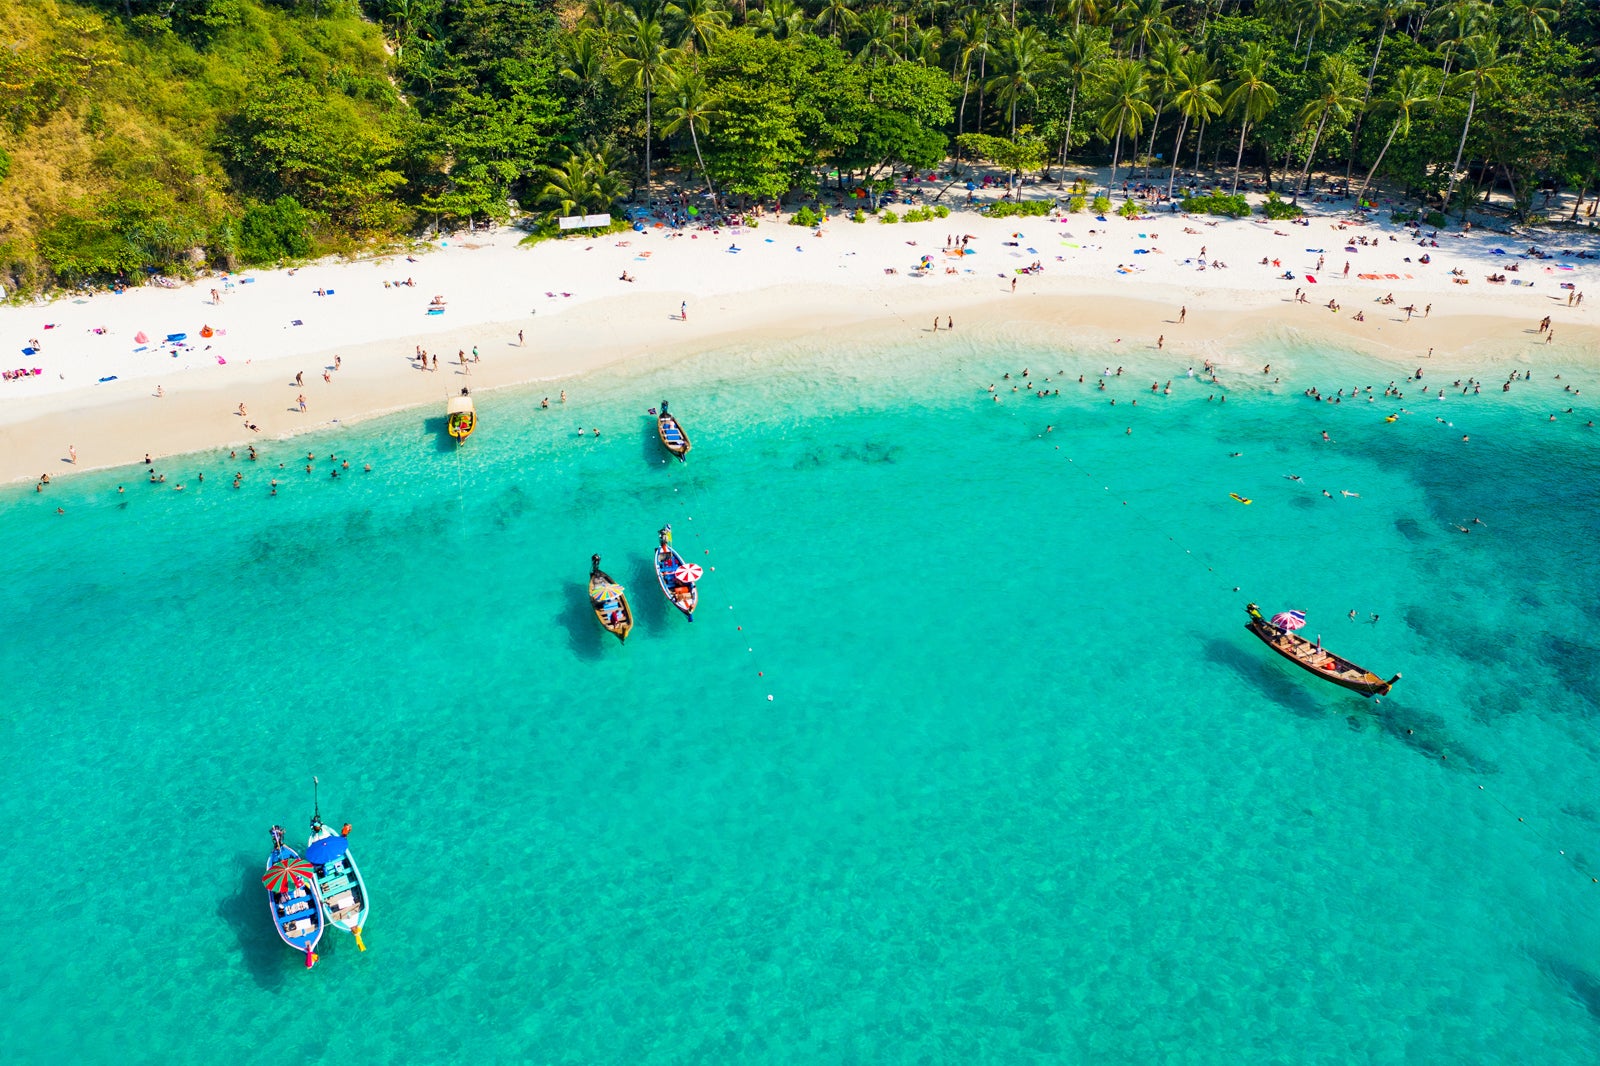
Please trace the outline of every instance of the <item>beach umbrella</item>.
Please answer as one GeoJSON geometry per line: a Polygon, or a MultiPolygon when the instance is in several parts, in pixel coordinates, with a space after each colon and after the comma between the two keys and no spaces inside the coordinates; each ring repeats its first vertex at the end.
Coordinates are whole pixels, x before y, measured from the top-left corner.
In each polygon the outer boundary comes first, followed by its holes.
{"type": "Polygon", "coordinates": [[[623,594],[623,590],[622,586],[615,584],[609,584],[598,587],[593,594],[597,601],[601,601],[611,598],[619,597],[623,594]]]}
{"type": "Polygon", "coordinates": [[[1271,620],[1271,624],[1281,630],[1292,631],[1301,629],[1306,623],[1306,614],[1300,610],[1291,610],[1276,614],[1271,620]]]}
{"type": "Polygon", "coordinates": [[[673,572],[674,579],[687,583],[697,582],[703,575],[703,568],[698,565],[690,563],[686,563],[673,572]]]}
{"type": "Polygon", "coordinates": [[[135,334],[134,339],[136,343],[143,344],[148,343],[148,336],[144,331],[140,331],[135,334]]]}
{"type": "Polygon", "coordinates": [[[297,886],[309,883],[314,879],[314,870],[311,864],[299,858],[281,860],[268,868],[262,879],[263,883],[270,892],[284,891],[292,884],[297,886]]]}
{"type": "Polygon", "coordinates": [[[348,851],[348,840],[342,836],[331,836],[318,839],[309,844],[305,853],[306,860],[315,865],[324,865],[341,857],[348,851]]]}

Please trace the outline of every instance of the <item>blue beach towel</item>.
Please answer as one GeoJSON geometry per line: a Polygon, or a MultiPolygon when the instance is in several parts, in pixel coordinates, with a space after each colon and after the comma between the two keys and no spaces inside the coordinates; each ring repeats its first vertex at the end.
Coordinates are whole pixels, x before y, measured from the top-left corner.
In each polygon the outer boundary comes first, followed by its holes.
{"type": "Polygon", "coordinates": [[[117,375],[111,375],[98,379],[99,383],[103,383],[111,381],[117,380],[117,375]]]}

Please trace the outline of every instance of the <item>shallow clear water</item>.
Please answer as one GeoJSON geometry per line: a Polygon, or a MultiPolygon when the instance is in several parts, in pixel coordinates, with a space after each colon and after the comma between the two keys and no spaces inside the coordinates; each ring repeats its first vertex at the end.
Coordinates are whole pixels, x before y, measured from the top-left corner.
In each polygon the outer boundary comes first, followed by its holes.
{"type": "Polygon", "coordinates": [[[483,394],[479,434],[456,454],[430,411],[267,446],[257,465],[206,455],[161,464],[180,495],[121,470],[0,496],[0,616],[11,621],[2,818],[18,873],[0,902],[8,942],[0,976],[12,1061],[223,1060],[277,1054],[309,1061],[1591,1063],[1600,1058],[1600,814],[1597,777],[1600,438],[1567,415],[1563,382],[1600,396],[1595,376],[1549,366],[1510,393],[1421,401],[1315,405],[1300,389],[1387,382],[1392,370],[1291,344],[1236,360],[1286,377],[1229,371],[1227,405],[1153,352],[1102,394],[1093,384],[1107,355],[946,336],[864,354],[845,338],[610,372],[567,385],[574,402],[540,411],[537,393],[483,394]],[[258,879],[273,821],[302,841],[317,773],[325,818],[346,822],[375,900],[364,953],[330,933],[312,973],[272,933],[258,879]],[[1277,660],[1242,629],[1246,600],[1302,609],[1331,648],[1402,682],[1379,703],[1342,693],[1277,660]],[[670,520],[684,555],[709,567],[694,624],[667,608],[649,572],[655,529],[670,520]],[[584,604],[587,558],[594,551],[630,590],[638,625],[625,646],[601,632],[584,604]],[[667,395],[696,441],[688,464],[665,463],[644,410],[667,395]],[[1062,396],[1030,400],[999,377],[1027,365],[1062,396]],[[328,452],[354,465],[332,480],[328,452]]]}

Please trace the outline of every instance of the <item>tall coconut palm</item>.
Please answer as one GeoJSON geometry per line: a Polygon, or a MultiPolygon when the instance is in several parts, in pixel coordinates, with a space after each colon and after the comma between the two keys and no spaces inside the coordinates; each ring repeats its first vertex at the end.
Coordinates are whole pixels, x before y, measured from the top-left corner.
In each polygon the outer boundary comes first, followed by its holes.
{"type": "Polygon", "coordinates": [[[1150,129],[1150,135],[1146,156],[1153,157],[1155,141],[1164,110],[1169,102],[1174,87],[1176,70],[1185,53],[1182,45],[1171,36],[1164,36],[1156,41],[1151,47],[1145,62],[1149,79],[1150,95],[1155,105],[1155,113],[1150,129]]]}
{"type": "Polygon", "coordinates": [[[653,100],[655,86],[662,73],[677,58],[678,52],[667,45],[665,31],[661,23],[653,18],[639,16],[629,11],[618,44],[617,74],[625,81],[641,89],[645,95],[646,124],[645,147],[645,182],[647,189],[652,180],[653,100]]]}
{"type": "Polygon", "coordinates": [[[1422,110],[1434,102],[1434,84],[1436,73],[1430,69],[1407,66],[1399,71],[1391,88],[1373,104],[1374,113],[1391,117],[1392,122],[1388,136],[1357,194],[1357,200],[1363,198],[1387,151],[1397,136],[1408,136],[1413,118],[1422,110]]]}
{"type": "Polygon", "coordinates": [[[823,0],[822,6],[812,23],[814,29],[819,32],[826,28],[828,35],[836,39],[849,30],[856,24],[855,0],[823,0]]]}
{"type": "Polygon", "coordinates": [[[1560,15],[1560,8],[1550,0],[1508,0],[1506,15],[1518,44],[1517,52],[1521,53],[1527,42],[1548,37],[1551,33],[1551,24],[1560,15]]]}
{"type": "Polygon", "coordinates": [[[1302,67],[1302,73],[1307,69],[1314,46],[1317,33],[1326,26],[1328,22],[1341,20],[1345,13],[1345,3],[1341,0],[1298,0],[1303,25],[1309,29],[1308,43],[1302,67]]]}
{"type": "Polygon", "coordinates": [[[1018,105],[1024,100],[1037,98],[1038,92],[1037,82],[1050,69],[1052,57],[1043,36],[1031,25],[1009,35],[1002,45],[997,57],[997,74],[988,80],[987,87],[993,90],[1000,105],[1009,107],[1011,137],[1016,135],[1018,105]]]}
{"type": "Polygon", "coordinates": [[[795,0],[766,0],[762,9],[749,23],[759,33],[779,39],[789,39],[803,34],[807,21],[804,11],[795,0]]]}
{"type": "Polygon", "coordinates": [[[704,77],[697,68],[687,63],[667,70],[663,83],[663,98],[668,105],[662,132],[669,137],[682,128],[688,128],[700,171],[705,178],[709,192],[715,202],[716,191],[706,168],[698,141],[698,132],[708,132],[710,119],[718,113],[709,95],[704,77]]]}
{"type": "Polygon", "coordinates": [[[1440,211],[1446,210],[1456,186],[1465,144],[1480,94],[1498,90],[1502,79],[1508,71],[1507,63],[1500,53],[1500,43],[1497,35],[1485,34],[1467,40],[1462,58],[1467,67],[1453,80],[1461,87],[1469,91],[1469,105],[1447,188],[1440,211]]]}
{"type": "Polygon", "coordinates": [[[1136,58],[1143,58],[1148,50],[1158,42],[1170,36],[1172,28],[1170,14],[1164,10],[1164,0],[1130,0],[1119,9],[1120,19],[1126,27],[1126,36],[1130,44],[1130,50],[1136,58]]]}
{"type": "Polygon", "coordinates": [[[1365,115],[1370,111],[1373,85],[1377,67],[1388,30],[1393,29],[1400,17],[1413,13],[1419,7],[1418,0],[1372,0],[1372,12],[1377,21],[1379,32],[1370,66],[1367,73],[1364,94],[1354,123],[1345,179],[1348,184],[1356,154],[1365,115]]]}
{"type": "Polygon", "coordinates": [[[708,51],[714,38],[730,26],[731,15],[719,0],[676,0],[663,10],[673,29],[672,39],[675,47],[704,54],[708,51]]]}
{"type": "Polygon", "coordinates": [[[1270,55],[1261,43],[1253,43],[1247,47],[1241,59],[1224,105],[1226,110],[1237,115],[1241,121],[1241,131],[1231,192],[1236,196],[1246,138],[1251,127],[1266,117],[1276,105],[1279,97],[1278,90],[1267,81],[1270,55]]]}
{"type": "Polygon", "coordinates": [[[1320,139],[1330,119],[1342,122],[1362,104],[1360,95],[1362,80],[1359,72],[1347,57],[1335,54],[1324,56],[1320,65],[1317,86],[1317,95],[1303,106],[1297,117],[1302,129],[1315,122],[1315,130],[1300,180],[1295,185],[1296,200],[1302,189],[1308,188],[1309,178],[1320,139]]]}
{"type": "Polygon", "coordinates": [[[1190,52],[1182,57],[1173,73],[1173,89],[1171,103],[1181,116],[1180,126],[1175,140],[1167,194],[1170,200],[1175,182],[1175,174],[1184,135],[1191,122],[1204,123],[1222,113],[1222,83],[1215,77],[1212,64],[1205,56],[1190,52]]]}
{"type": "Polygon", "coordinates": [[[1070,150],[1076,107],[1081,92],[1095,84],[1100,78],[1109,60],[1111,51],[1108,36],[1105,32],[1091,27],[1075,26],[1062,38],[1059,70],[1069,85],[1069,112],[1059,160],[1063,165],[1070,150]]]}
{"type": "Polygon", "coordinates": [[[893,12],[882,6],[874,6],[863,13],[858,19],[857,26],[859,35],[856,57],[859,61],[870,62],[894,56],[895,21],[893,12]]]}
{"type": "Polygon", "coordinates": [[[1137,138],[1142,130],[1144,122],[1155,113],[1148,100],[1148,85],[1146,73],[1141,64],[1131,60],[1112,60],[1108,65],[1103,87],[1107,95],[1107,104],[1100,117],[1099,128],[1102,134],[1114,140],[1113,162],[1107,186],[1107,195],[1112,189],[1120,159],[1120,148],[1124,132],[1131,138],[1137,138]]]}
{"type": "MultiPolygon", "coordinates": [[[[960,43],[960,62],[963,72],[963,89],[958,114],[957,135],[964,131],[964,116],[972,82],[972,75],[974,64],[986,58],[994,45],[994,29],[992,16],[973,7],[964,13],[954,32],[960,43]]],[[[981,104],[976,123],[981,130],[981,104]]]]}

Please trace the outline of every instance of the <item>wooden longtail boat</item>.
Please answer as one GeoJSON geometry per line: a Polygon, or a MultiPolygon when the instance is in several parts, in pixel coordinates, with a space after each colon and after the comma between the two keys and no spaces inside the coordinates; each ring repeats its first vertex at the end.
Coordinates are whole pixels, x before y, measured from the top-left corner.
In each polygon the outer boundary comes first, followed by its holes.
{"type": "Polygon", "coordinates": [[[1246,628],[1280,655],[1311,673],[1342,687],[1366,696],[1386,696],[1401,677],[1399,673],[1386,681],[1377,675],[1321,648],[1320,639],[1314,643],[1272,623],[1263,617],[1257,605],[1253,603],[1246,605],[1250,619],[1246,628]]]}
{"type": "Polygon", "coordinates": [[[657,417],[658,433],[664,447],[682,462],[691,448],[691,443],[676,417],[669,414],[667,401],[663,400],[660,405],[659,412],[657,417]]]}
{"type": "Polygon", "coordinates": [[[659,532],[659,544],[655,554],[655,567],[659,584],[666,598],[692,622],[698,598],[697,582],[702,568],[687,563],[671,545],[672,537],[671,528],[669,524],[659,532]]]}
{"type": "Polygon", "coordinates": [[[460,395],[450,398],[447,409],[448,419],[447,430],[450,436],[456,439],[458,445],[464,442],[476,428],[476,417],[474,403],[466,388],[462,388],[460,395]]]}
{"type": "Polygon", "coordinates": [[[266,863],[263,882],[266,887],[269,913],[279,936],[290,947],[304,954],[306,967],[311,968],[316,960],[315,948],[322,936],[326,925],[313,867],[294,850],[283,842],[283,829],[275,825],[272,829],[273,846],[266,863]]]}
{"type": "Polygon", "coordinates": [[[592,565],[588,587],[591,606],[602,626],[624,642],[634,623],[624,589],[599,568],[600,556],[596,553],[592,558],[592,565]]]}
{"type": "Polygon", "coordinates": [[[320,820],[320,804],[314,800],[314,812],[310,825],[310,835],[304,857],[315,868],[317,887],[326,916],[331,926],[352,933],[360,951],[366,951],[362,933],[370,914],[370,902],[366,887],[348,842],[351,827],[347,822],[338,834],[320,820]]]}

